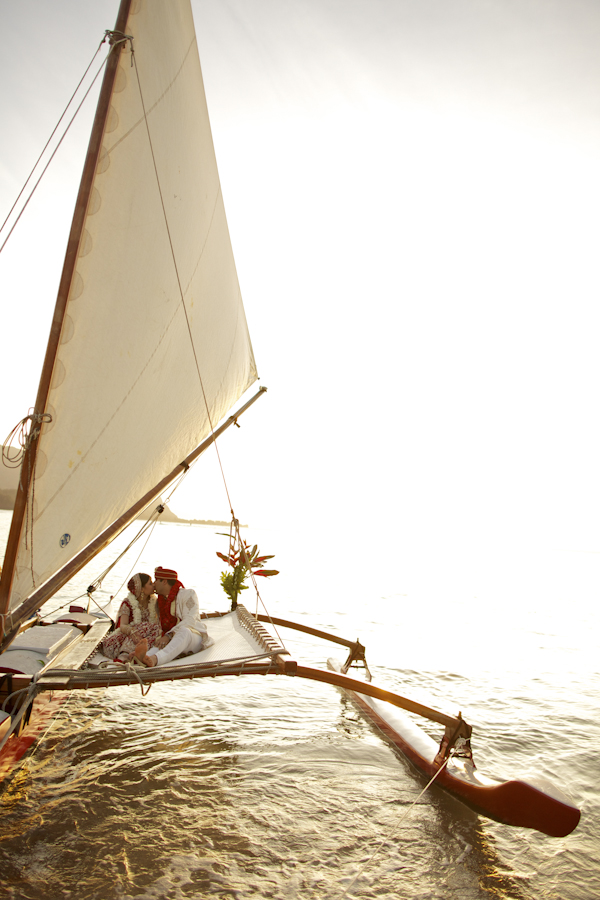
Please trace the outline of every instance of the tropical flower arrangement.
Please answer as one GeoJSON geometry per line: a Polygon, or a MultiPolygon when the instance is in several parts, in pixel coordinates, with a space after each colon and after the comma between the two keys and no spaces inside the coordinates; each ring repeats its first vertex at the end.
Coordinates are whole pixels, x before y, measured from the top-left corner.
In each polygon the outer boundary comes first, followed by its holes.
{"type": "Polygon", "coordinates": [[[231,545],[227,556],[217,551],[217,556],[228,564],[234,570],[221,573],[221,585],[231,601],[231,610],[236,609],[238,597],[242,590],[246,590],[248,586],[245,582],[249,574],[264,577],[269,577],[279,574],[278,570],[265,569],[264,565],[267,560],[271,559],[274,555],[259,555],[257,544],[251,548],[244,540],[243,547],[237,550],[231,545]]]}

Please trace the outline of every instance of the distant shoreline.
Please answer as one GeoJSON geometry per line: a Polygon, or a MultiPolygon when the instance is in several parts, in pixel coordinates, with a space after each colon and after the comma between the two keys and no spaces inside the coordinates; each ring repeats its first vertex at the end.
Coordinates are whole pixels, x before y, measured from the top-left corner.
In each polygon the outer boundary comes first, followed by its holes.
{"type": "MultiPolygon", "coordinates": [[[[226,526],[230,526],[230,521],[220,520],[216,520],[182,519],[173,513],[166,504],[162,504],[164,508],[163,512],[157,519],[158,522],[165,522],[177,524],[195,525],[226,526]]],[[[152,517],[157,507],[161,502],[159,498],[156,504],[146,509],[136,517],[139,520],[147,521],[152,517]]],[[[248,525],[240,525],[241,528],[246,528],[248,525]]]]}

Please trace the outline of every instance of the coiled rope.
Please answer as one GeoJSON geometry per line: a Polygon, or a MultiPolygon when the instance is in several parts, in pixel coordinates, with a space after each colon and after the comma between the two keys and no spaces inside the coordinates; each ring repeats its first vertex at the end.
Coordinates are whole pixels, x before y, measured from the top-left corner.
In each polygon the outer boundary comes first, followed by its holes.
{"type": "Polygon", "coordinates": [[[10,432],[6,438],[2,447],[2,460],[4,465],[9,468],[16,468],[20,467],[27,451],[33,441],[39,436],[41,425],[52,421],[52,416],[48,413],[36,413],[34,408],[30,408],[28,415],[21,420],[10,432]]]}
{"type": "MultiPolygon", "coordinates": [[[[52,416],[48,413],[36,413],[32,407],[27,415],[9,433],[2,448],[2,460],[5,466],[12,468],[16,468],[21,465],[32,443],[39,436],[42,424],[52,422],[52,416]],[[17,443],[17,447],[13,446],[13,442],[17,443]]],[[[36,586],[33,555],[33,512],[35,497],[35,470],[37,462],[37,454],[32,465],[30,460],[27,475],[27,483],[32,486],[28,493],[25,511],[25,547],[30,550],[30,565],[32,584],[36,586]]],[[[20,479],[20,486],[23,491],[24,489],[22,468],[20,479]]]]}
{"type": "Polygon", "coordinates": [[[147,696],[152,686],[153,682],[146,683],[146,690],[144,690],[145,684],[142,680],[139,673],[138,668],[132,662],[128,662],[122,664],[127,672],[135,677],[140,686],[142,698],[143,697],[147,696]]]}

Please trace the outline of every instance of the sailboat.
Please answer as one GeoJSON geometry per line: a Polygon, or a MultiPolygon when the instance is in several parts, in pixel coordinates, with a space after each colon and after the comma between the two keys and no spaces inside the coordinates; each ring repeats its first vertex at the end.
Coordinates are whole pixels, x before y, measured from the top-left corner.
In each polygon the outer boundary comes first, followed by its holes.
{"type": "Polygon", "coordinates": [[[431,780],[477,811],[496,820],[558,836],[569,834],[579,823],[579,809],[559,790],[541,779],[504,781],[483,776],[475,770],[470,744],[472,727],[460,716],[448,716],[372,684],[362,644],[248,609],[235,601],[227,612],[208,614],[213,645],[196,654],[153,668],[132,670],[131,666],[96,668],[88,664],[113,622],[75,607],[49,625],[37,611],[164,492],[266,389],[262,388],[231,412],[258,377],[235,267],[215,157],[189,0],[122,0],[114,29],[106,34],[111,46],[83,171],[35,407],[25,423],[27,439],[0,586],[1,641],[0,670],[0,776],[24,753],[67,691],[160,681],[260,673],[319,680],[345,691],[385,737],[431,780]],[[278,629],[297,629],[345,647],[349,655],[343,663],[333,659],[321,670],[291,660],[278,629]],[[444,728],[439,746],[406,713],[434,721],[444,728]],[[143,424],[155,423],[153,440],[143,439],[143,424]],[[348,674],[358,666],[364,678],[348,674]]]}

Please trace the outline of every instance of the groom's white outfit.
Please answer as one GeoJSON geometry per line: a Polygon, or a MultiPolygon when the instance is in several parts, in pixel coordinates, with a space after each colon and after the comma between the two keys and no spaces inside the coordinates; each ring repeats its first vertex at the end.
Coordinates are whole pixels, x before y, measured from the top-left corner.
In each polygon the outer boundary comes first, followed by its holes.
{"type": "Polygon", "coordinates": [[[167,634],[173,635],[168,644],[162,650],[155,647],[149,648],[148,655],[156,656],[158,665],[166,663],[185,653],[196,653],[212,644],[206,625],[200,617],[199,604],[196,592],[192,589],[181,588],[171,606],[173,613],[178,621],[167,634]]]}

